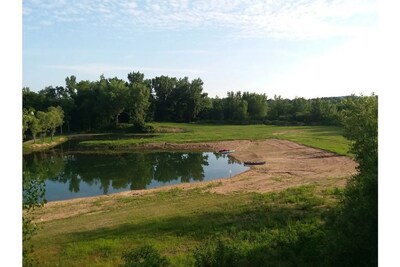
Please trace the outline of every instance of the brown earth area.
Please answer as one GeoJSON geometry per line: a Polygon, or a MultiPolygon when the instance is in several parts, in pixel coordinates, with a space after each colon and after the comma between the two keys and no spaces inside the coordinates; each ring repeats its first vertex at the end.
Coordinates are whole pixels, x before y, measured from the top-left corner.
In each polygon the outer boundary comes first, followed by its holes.
{"type": "Polygon", "coordinates": [[[265,165],[253,166],[247,171],[228,179],[219,179],[207,182],[201,182],[163,187],[154,189],[129,191],[110,195],[50,202],[40,211],[39,220],[44,221],[69,217],[74,215],[92,213],[114,203],[117,199],[129,196],[136,196],[174,188],[186,189],[199,188],[212,192],[223,194],[238,192],[272,192],[303,185],[314,185],[319,189],[334,187],[344,187],[347,178],[356,173],[356,162],[350,158],[333,153],[309,147],[285,140],[272,139],[263,141],[253,141],[243,140],[206,143],[172,144],[148,144],[142,148],[154,149],[194,150],[215,151],[222,149],[236,150],[230,155],[241,161],[266,161],[265,165]],[[102,201],[102,208],[94,203],[98,201],[102,201]]]}

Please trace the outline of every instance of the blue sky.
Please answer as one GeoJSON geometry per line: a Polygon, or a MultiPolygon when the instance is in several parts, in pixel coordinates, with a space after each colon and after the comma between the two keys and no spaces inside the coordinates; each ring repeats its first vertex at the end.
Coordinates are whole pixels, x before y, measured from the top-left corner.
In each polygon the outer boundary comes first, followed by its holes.
{"type": "Polygon", "coordinates": [[[169,1],[137,0],[23,0],[23,85],[37,91],[48,85],[65,85],[65,77],[75,75],[78,80],[96,80],[101,75],[126,79],[127,73],[133,71],[143,72],[147,78],[163,75],[194,78],[200,77],[204,82],[204,90],[210,95],[224,97],[227,91],[248,91],[265,93],[271,98],[275,94],[290,98],[298,96],[309,98],[315,97],[377,92],[380,77],[376,76],[379,45],[377,41],[378,27],[378,5],[376,1],[363,0],[345,1],[302,0],[290,1],[232,0],[228,1],[197,0],[193,1],[179,0],[169,1]]]}

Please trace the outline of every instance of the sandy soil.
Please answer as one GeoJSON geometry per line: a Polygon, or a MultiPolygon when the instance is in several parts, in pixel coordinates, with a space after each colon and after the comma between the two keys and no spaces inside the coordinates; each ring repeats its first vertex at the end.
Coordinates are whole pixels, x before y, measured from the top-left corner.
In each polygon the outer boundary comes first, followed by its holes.
{"type": "Polygon", "coordinates": [[[219,144],[236,150],[233,156],[241,161],[255,161],[259,160],[266,161],[266,165],[252,166],[250,171],[241,174],[233,178],[223,182],[223,185],[213,189],[214,192],[223,193],[238,191],[246,191],[265,192],[278,191],[290,187],[311,184],[324,187],[335,186],[343,187],[346,183],[346,178],[356,173],[356,168],[357,164],[352,159],[329,152],[309,147],[285,140],[268,140],[264,141],[245,141],[223,142],[219,144]]]}
{"type": "Polygon", "coordinates": [[[332,153],[298,144],[290,141],[273,139],[262,141],[251,141],[243,140],[208,143],[170,144],[148,144],[145,148],[152,149],[199,150],[208,151],[218,151],[226,148],[236,151],[230,155],[241,161],[266,161],[266,165],[251,166],[250,170],[228,179],[219,179],[208,182],[202,182],[187,184],[183,184],[147,190],[128,191],[111,195],[51,202],[41,209],[39,222],[96,212],[108,205],[112,205],[117,199],[129,196],[138,196],[163,190],[168,190],[172,188],[190,189],[191,188],[202,187],[206,190],[217,193],[226,194],[236,192],[266,192],[279,191],[291,187],[305,185],[314,185],[321,189],[336,186],[341,187],[346,185],[346,178],[356,173],[356,162],[349,158],[332,153]],[[98,200],[102,201],[101,207],[95,204],[98,200]]]}
{"type": "MultiPolygon", "coordinates": [[[[309,147],[285,140],[270,139],[263,141],[254,141],[242,140],[207,143],[170,144],[166,143],[160,144],[147,144],[146,149],[165,149],[188,150],[218,151],[222,149],[236,150],[230,155],[243,162],[246,161],[266,161],[266,165],[251,166],[250,170],[246,172],[229,179],[221,179],[217,180],[221,185],[210,190],[219,193],[227,193],[240,191],[253,192],[266,192],[275,191],[294,186],[298,186],[308,184],[313,184],[319,186],[344,186],[346,182],[346,178],[356,173],[356,168],[357,164],[352,159],[329,152],[309,147]]],[[[182,184],[173,187],[188,188],[202,186],[206,183],[195,184],[182,184]]],[[[147,192],[151,192],[155,190],[144,190],[147,192]]],[[[215,179],[209,183],[217,182],[215,179]]],[[[140,192],[132,192],[137,194],[140,192]]]]}

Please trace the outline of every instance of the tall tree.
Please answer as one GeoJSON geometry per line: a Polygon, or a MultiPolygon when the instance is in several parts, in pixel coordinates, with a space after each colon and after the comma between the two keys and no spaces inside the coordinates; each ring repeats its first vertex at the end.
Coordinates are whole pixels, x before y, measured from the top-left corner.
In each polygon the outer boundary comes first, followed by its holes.
{"type": "Polygon", "coordinates": [[[139,72],[130,72],[129,74],[128,72],[128,77],[127,77],[130,84],[134,84],[137,83],[139,84],[144,83],[144,74],[139,72]]]}
{"type": "Polygon", "coordinates": [[[227,94],[227,98],[224,99],[224,115],[225,119],[227,119],[237,121],[243,121],[248,119],[248,105],[247,101],[242,98],[242,94],[240,91],[235,94],[234,92],[228,92],[227,94]]]}
{"type": "Polygon", "coordinates": [[[242,98],[247,101],[248,105],[248,112],[249,116],[251,119],[260,120],[264,118],[267,114],[267,98],[265,94],[260,94],[245,92],[242,97],[242,98]]]}
{"type": "Polygon", "coordinates": [[[192,80],[189,86],[188,91],[187,99],[186,101],[188,102],[187,107],[187,116],[186,121],[189,122],[196,119],[197,115],[205,108],[206,103],[207,93],[203,93],[203,81],[199,78],[192,80]]]}
{"type": "Polygon", "coordinates": [[[69,96],[72,97],[76,96],[78,85],[77,87],[76,77],[74,75],[70,75],[72,76],[66,78],[65,80],[66,84],[66,90],[69,96]]]}
{"type": "Polygon", "coordinates": [[[149,85],[144,82],[144,75],[138,72],[137,73],[131,72],[133,73],[128,74],[129,85],[128,86],[128,95],[127,106],[126,108],[130,114],[130,118],[135,128],[143,129],[145,123],[147,111],[151,103],[149,102],[151,90],[149,85]]]}
{"type": "Polygon", "coordinates": [[[288,99],[284,99],[280,96],[275,95],[273,100],[270,101],[268,115],[269,119],[276,120],[288,120],[288,117],[290,117],[290,113],[291,105],[289,100],[288,99]]]}
{"type": "Polygon", "coordinates": [[[177,79],[175,77],[162,76],[156,77],[151,81],[152,90],[153,88],[155,95],[155,106],[156,104],[155,113],[155,119],[161,121],[172,120],[172,114],[174,110],[174,101],[172,93],[176,87],[177,83],[177,79]]]}
{"type": "Polygon", "coordinates": [[[116,78],[109,79],[106,87],[108,102],[108,109],[110,113],[111,118],[115,118],[115,125],[119,124],[118,123],[118,117],[124,110],[127,105],[127,101],[128,91],[124,81],[115,77],[116,78]]]}
{"type": "Polygon", "coordinates": [[[34,115],[33,110],[31,110],[23,109],[22,116],[22,120],[23,124],[22,131],[23,138],[25,138],[25,133],[30,127],[31,121],[32,123],[32,118],[34,115]]]}
{"type": "Polygon", "coordinates": [[[42,137],[42,141],[44,141],[47,133],[49,131],[50,127],[51,119],[49,115],[50,115],[49,113],[41,111],[38,111],[36,114],[37,118],[39,122],[38,124],[40,127],[40,132],[42,137]]]}
{"type": "Polygon", "coordinates": [[[292,110],[291,108],[292,119],[295,121],[302,122],[306,122],[309,120],[310,114],[310,102],[303,98],[296,97],[293,101],[292,99],[292,110]]]}
{"type": "Polygon", "coordinates": [[[47,114],[48,119],[48,123],[49,129],[51,136],[51,140],[52,140],[55,133],[57,127],[60,127],[62,130],[62,126],[64,117],[64,113],[61,107],[59,106],[55,107],[49,107],[47,114]]]}
{"type": "Polygon", "coordinates": [[[358,167],[359,173],[351,178],[348,182],[341,205],[334,235],[335,239],[333,243],[337,246],[331,249],[333,256],[333,265],[338,266],[378,266],[378,99],[375,95],[367,97],[362,97],[355,99],[349,98],[344,101],[346,107],[341,114],[341,120],[343,124],[345,137],[351,140],[351,151],[359,165],[358,167]]]}
{"type": "Polygon", "coordinates": [[[34,116],[32,116],[31,119],[30,124],[30,128],[34,141],[34,143],[36,143],[36,139],[37,135],[38,134],[42,132],[42,126],[40,120],[34,116]]]}

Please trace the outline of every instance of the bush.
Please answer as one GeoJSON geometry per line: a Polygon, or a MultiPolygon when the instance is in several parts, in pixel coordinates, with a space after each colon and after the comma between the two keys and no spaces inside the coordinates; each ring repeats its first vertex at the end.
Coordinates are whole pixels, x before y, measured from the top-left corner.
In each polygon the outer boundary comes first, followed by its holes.
{"type": "Polygon", "coordinates": [[[242,245],[241,247],[238,243],[234,243],[230,241],[225,241],[218,239],[213,243],[208,242],[200,246],[194,251],[195,265],[197,267],[224,267],[239,266],[243,266],[245,258],[246,250],[242,245]]]}
{"type": "Polygon", "coordinates": [[[256,266],[260,267],[265,266],[279,266],[283,267],[306,266],[326,266],[325,260],[322,256],[325,251],[326,236],[323,228],[316,222],[312,223],[292,223],[282,229],[266,229],[262,232],[250,234],[261,236],[261,239],[249,237],[252,241],[242,239],[244,232],[236,233],[234,240],[223,240],[219,238],[214,241],[209,241],[200,246],[194,251],[195,267],[213,267],[222,266],[239,267],[256,266]]]}
{"type": "Polygon", "coordinates": [[[157,250],[153,246],[145,245],[134,250],[124,253],[122,257],[124,261],[123,267],[160,267],[169,266],[169,262],[166,257],[161,256],[157,250]]]}

